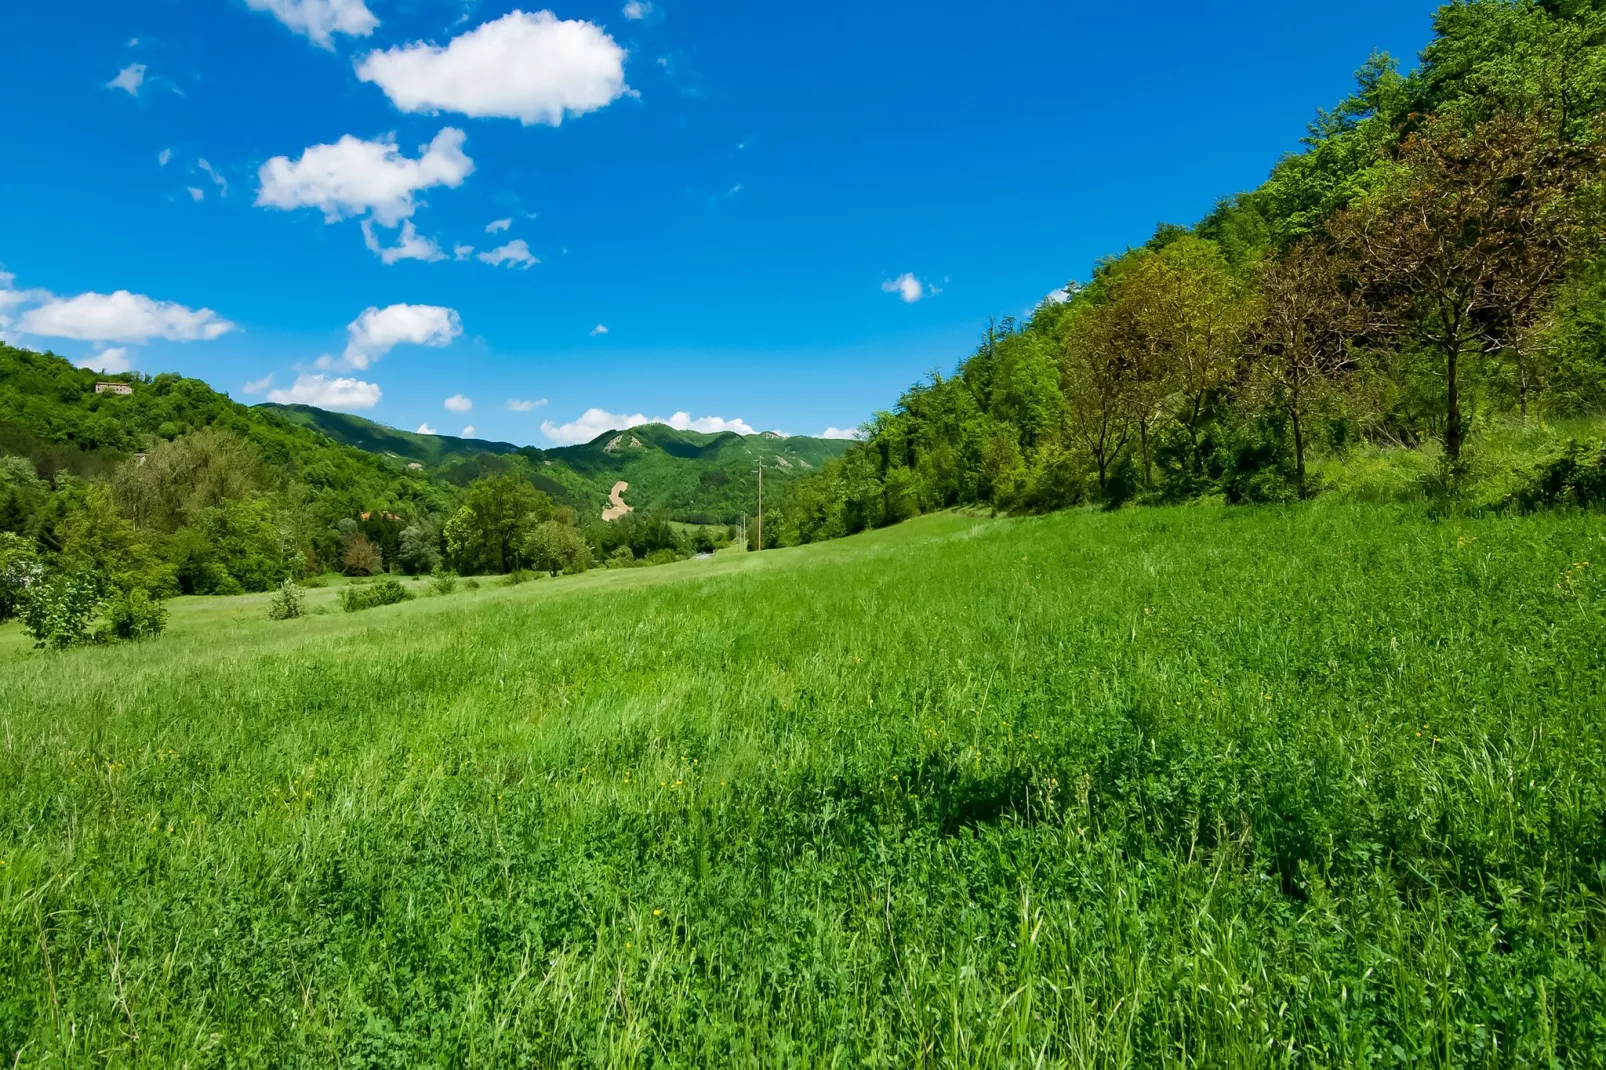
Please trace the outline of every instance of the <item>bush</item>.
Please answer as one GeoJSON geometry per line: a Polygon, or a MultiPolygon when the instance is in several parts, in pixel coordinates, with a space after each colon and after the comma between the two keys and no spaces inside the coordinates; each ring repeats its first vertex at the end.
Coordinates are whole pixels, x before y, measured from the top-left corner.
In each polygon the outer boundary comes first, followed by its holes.
{"type": "Polygon", "coordinates": [[[346,586],[341,592],[340,599],[343,610],[350,613],[399,603],[414,599],[414,595],[395,579],[387,577],[371,584],[346,586]]]}
{"type": "Polygon", "coordinates": [[[362,533],[354,533],[344,538],[342,560],[344,571],[351,576],[370,576],[382,571],[382,560],[379,546],[362,533]]]}
{"type": "Polygon", "coordinates": [[[290,578],[286,577],[275,594],[269,606],[269,619],[278,621],[302,618],[306,613],[305,595],[302,589],[290,578]]]}
{"type": "Polygon", "coordinates": [[[31,586],[22,605],[22,616],[27,634],[35,640],[35,648],[61,650],[91,642],[90,626],[100,601],[98,584],[93,576],[85,573],[70,573],[56,576],[31,586]]]}
{"type": "Polygon", "coordinates": [[[437,593],[443,597],[454,593],[458,580],[457,574],[450,571],[443,571],[436,574],[432,579],[432,585],[437,593]]]}
{"type": "Polygon", "coordinates": [[[464,581],[464,588],[470,591],[477,591],[481,588],[481,584],[479,580],[472,577],[464,581]]]}
{"type": "Polygon", "coordinates": [[[508,586],[517,586],[528,582],[533,578],[532,574],[523,569],[515,569],[506,576],[505,583],[508,586]]]}
{"type": "Polygon", "coordinates": [[[0,624],[19,614],[29,589],[42,579],[42,569],[37,559],[32,542],[11,532],[0,532],[0,624]]]}
{"type": "Polygon", "coordinates": [[[1595,507],[1606,505],[1606,446],[1581,443],[1574,439],[1568,443],[1561,455],[1550,460],[1533,472],[1526,483],[1511,494],[1509,502],[1526,513],[1542,508],[1562,506],[1595,507]]]}
{"type": "Polygon", "coordinates": [[[168,622],[168,611],[162,603],[154,599],[143,589],[135,589],[129,592],[115,596],[106,605],[104,639],[129,641],[153,638],[164,632],[168,622]]]}

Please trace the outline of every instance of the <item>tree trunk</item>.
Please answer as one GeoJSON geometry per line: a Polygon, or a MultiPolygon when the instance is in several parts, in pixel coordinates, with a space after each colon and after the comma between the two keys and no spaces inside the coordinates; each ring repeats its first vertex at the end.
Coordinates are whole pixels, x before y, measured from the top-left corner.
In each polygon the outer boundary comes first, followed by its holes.
{"type": "Polygon", "coordinates": [[[1304,442],[1301,415],[1298,407],[1294,405],[1291,409],[1291,419],[1296,457],[1296,471],[1297,491],[1300,498],[1305,498],[1307,485],[1304,442]]]}
{"type": "Polygon", "coordinates": [[[1447,348],[1447,404],[1445,446],[1447,456],[1452,463],[1458,463],[1461,455],[1463,438],[1459,380],[1459,358],[1461,343],[1455,339],[1447,348]]]}
{"type": "Polygon", "coordinates": [[[1140,422],[1140,435],[1144,466],[1144,481],[1145,489],[1152,489],[1153,485],[1152,476],[1152,462],[1151,462],[1147,420],[1143,418],[1140,422]]]}

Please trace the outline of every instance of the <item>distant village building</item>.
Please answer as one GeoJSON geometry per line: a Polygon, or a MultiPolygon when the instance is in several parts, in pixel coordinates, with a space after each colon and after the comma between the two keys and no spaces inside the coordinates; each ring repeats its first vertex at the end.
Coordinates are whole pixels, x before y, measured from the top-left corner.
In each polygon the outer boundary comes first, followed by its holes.
{"type": "Polygon", "coordinates": [[[96,395],[108,393],[123,396],[132,395],[133,387],[127,384],[118,382],[102,382],[95,383],[95,391],[96,395]]]}
{"type": "Polygon", "coordinates": [[[418,462],[412,462],[407,465],[407,468],[412,471],[421,471],[424,469],[424,465],[418,462]]]}

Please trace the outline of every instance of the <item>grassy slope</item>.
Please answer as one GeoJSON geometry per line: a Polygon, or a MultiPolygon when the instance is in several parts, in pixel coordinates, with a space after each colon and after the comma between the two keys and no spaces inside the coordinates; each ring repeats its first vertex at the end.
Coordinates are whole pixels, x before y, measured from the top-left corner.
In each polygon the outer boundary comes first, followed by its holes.
{"type": "Polygon", "coordinates": [[[879,1065],[1403,1064],[1597,1065],[1606,1041],[1602,885],[1606,882],[1605,517],[1570,515],[1431,523],[1414,510],[1317,504],[1286,510],[1176,509],[993,522],[947,515],[824,546],[459,593],[365,614],[269,624],[261,597],[178,603],[170,635],[148,645],[35,656],[0,629],[0,1061],[36,1065],[879,1065]]]}

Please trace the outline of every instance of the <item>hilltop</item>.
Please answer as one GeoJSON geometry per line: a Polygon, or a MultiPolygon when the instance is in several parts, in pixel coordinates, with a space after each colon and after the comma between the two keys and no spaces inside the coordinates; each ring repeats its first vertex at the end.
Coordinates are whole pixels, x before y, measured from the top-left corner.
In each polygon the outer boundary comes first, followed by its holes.
{"type": "Polygon", "coordinates": [[[757,467],[761,458],[778,491],[797,478],[819,471],[846,452],[850,442],[766,433],[747,437],[729,431],[709,434],[656,424],[611,430],[584,444],[545,449],[502,442],[405,432],[362,417],[303,406],[260,405],[258,409],[274,412],[293,424],[318,431],[341,444],[385,457],[401,466],[420,465],[432,476],[460,486],[484,475],[521,470],[538,488],[587,517],[601,513],[616,482],[630,483],[627,499],[636,511],[660,512],[675,520],[699,523],[727,523],[754,509],[757,467]]]}

